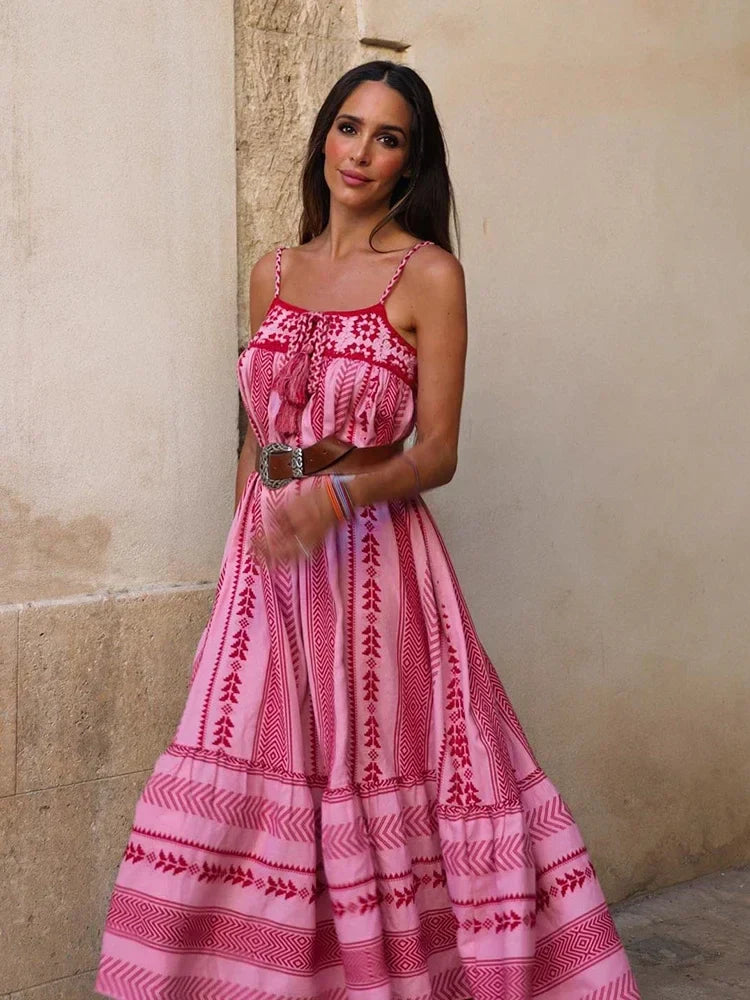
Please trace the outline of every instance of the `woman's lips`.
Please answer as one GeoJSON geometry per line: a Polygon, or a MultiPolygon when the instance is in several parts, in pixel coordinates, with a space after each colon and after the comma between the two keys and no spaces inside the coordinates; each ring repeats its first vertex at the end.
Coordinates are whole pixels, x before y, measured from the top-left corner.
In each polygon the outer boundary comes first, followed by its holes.
{"type": "Polygon", "coordinates": [[[368,178],[360,178],[342,171],[340,171],[342,177],[345,182],[346,183],[352,186],[360,186],[370,182],[368,178]]]}

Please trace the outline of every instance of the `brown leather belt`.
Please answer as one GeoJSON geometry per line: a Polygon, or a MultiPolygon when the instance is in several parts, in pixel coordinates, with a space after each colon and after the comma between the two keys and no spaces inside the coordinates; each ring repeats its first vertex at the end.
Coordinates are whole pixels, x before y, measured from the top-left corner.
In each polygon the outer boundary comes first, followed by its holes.
{"type": "Polygon", "coordinates": [[[267,488],[276,489],[295,479],[316,475],[355,473],[384,460],[403,450],[404,439],[384,445],[359,447],[330,435],[306,447],[300,447],[274,442],[257,449],[255,467],[267,488]]]}

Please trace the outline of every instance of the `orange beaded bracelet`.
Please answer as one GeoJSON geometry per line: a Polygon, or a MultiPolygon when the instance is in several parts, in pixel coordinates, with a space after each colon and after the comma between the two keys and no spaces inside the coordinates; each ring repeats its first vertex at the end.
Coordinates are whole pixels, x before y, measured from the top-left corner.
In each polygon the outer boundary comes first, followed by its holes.
{"type": "Polygon", "coordinates": [[[344,477],[334,474],[325,477],[325,486],[336,517],[341,521],[349,521],[354,515],[355,507],[348,489],[343,481],[344,477]]]}

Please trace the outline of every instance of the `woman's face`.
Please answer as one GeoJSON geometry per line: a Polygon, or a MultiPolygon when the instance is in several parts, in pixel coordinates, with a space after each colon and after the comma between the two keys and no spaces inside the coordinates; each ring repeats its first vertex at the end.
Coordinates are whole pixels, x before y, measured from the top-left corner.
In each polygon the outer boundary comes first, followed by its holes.
{"type": "Polygon", "coordinates": [[[391,192],[404,172],[410,147],[411,109],[405,100],[396,90],[379,81],[366,81],[356,87],[342,104],[326,137],[324,148],[324,175],[332,196],[351,207],[365,207],[369,209],[383,202],[388,203],[391,192]],[[346,180],[345,172],[362,175],[366,180],[360,182],[346,180]]]}

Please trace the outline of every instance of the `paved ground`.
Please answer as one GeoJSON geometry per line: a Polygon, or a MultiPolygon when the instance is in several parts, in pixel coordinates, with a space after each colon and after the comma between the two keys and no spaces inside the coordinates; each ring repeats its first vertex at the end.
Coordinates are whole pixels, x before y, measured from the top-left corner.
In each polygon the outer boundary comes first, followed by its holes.
{"type": "Polygon", "coordinates": [[[631,960],[643,1000],[750,1000],[750,868],[715,874],[613,907],[613,914],[631,960]]]}

